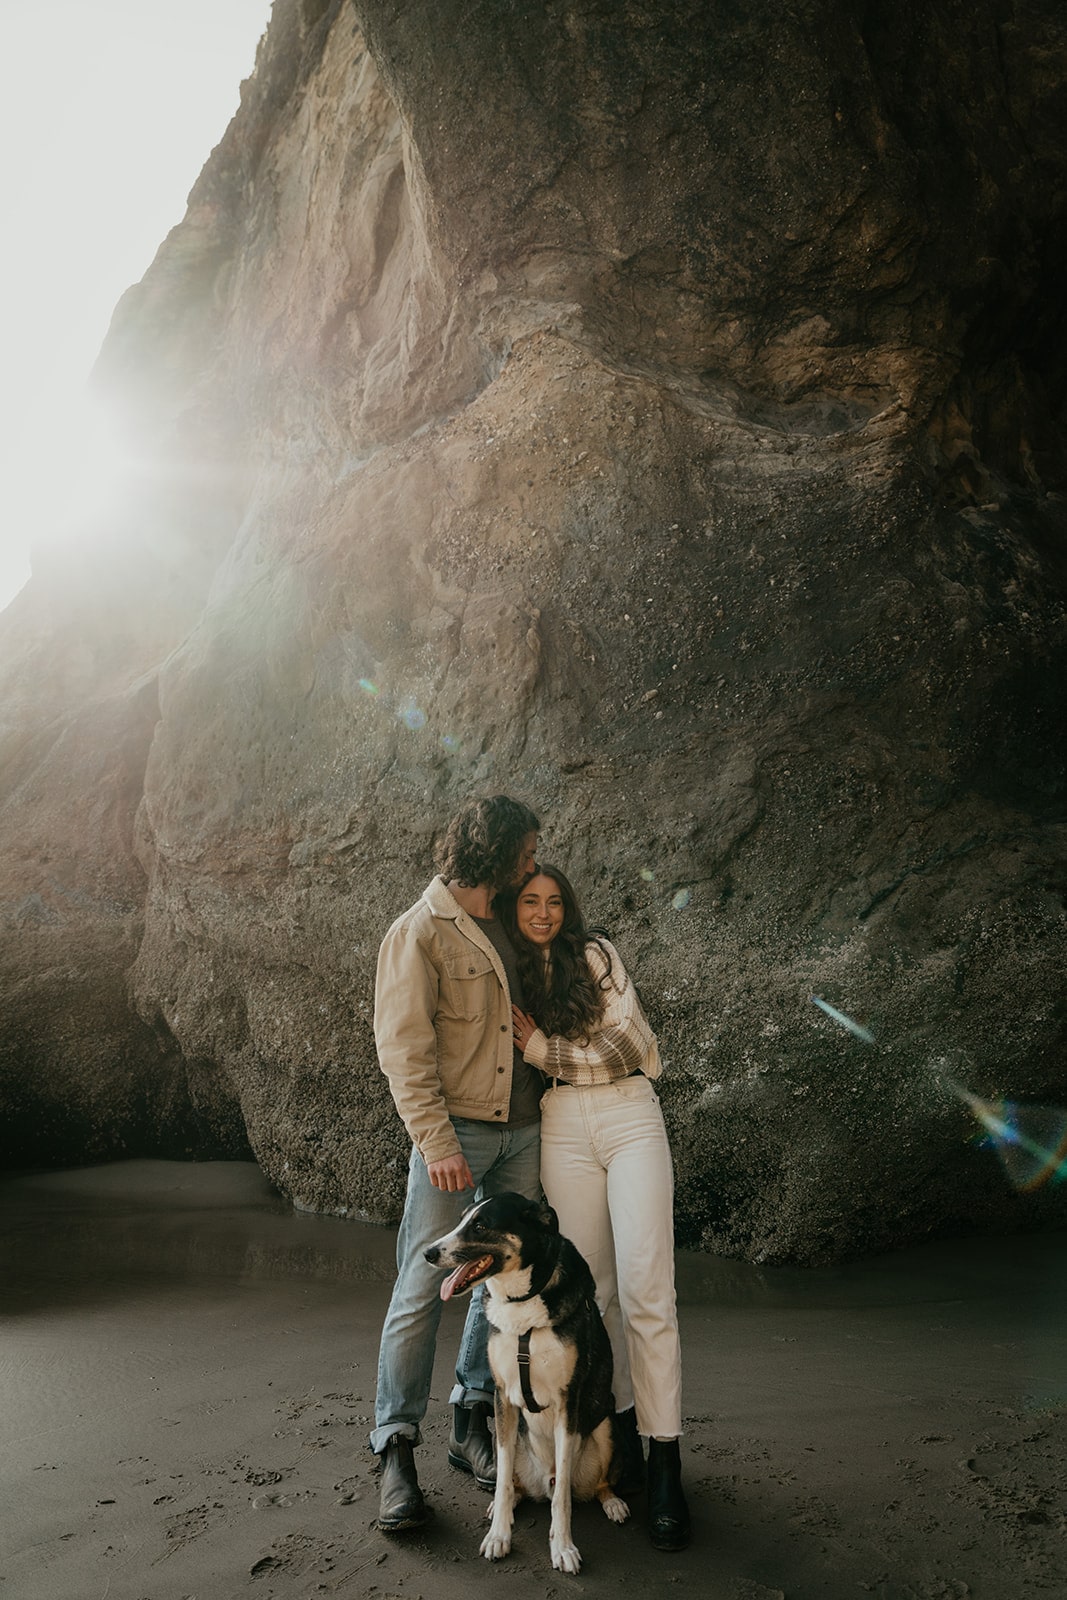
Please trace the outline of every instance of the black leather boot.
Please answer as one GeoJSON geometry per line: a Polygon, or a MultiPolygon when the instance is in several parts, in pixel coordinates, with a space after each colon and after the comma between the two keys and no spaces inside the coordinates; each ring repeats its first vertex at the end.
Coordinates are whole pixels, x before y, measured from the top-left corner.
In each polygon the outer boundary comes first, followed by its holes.
{"type": "Polygon", "coordinates": [[[421,1527],[427,1519],[428,1509],[417,1480],[411,1441],[403,1435],[393,1434],[380,1454],[381,1466],[380,1504],[378,1526],[381,1530],[390,1532],[421,1527]]]}
{"type": "Polygon", "coordinates": [[[624,1411],[615,1413],[613,1427],[617,1479],[614,1485],[616,1493],[626,1499],[639,1495],[645,1486],[645,1463],[641,1439],[637,1428],[635,1409],[630,1407],[624,1411]]]}
{"type": "Polygon", "coordinates": [[[495,1490],[496,1479],[494,1443],[488,1428],[488,1419],[492,1408],[486,1402],[476,1402],[469,1407],[453,1405],[453,1417],[448,1449],[448,1460],[452,1466],[472,1474],[479,1488],[491,1492],[495,1490]]]}
{"type": "Polygon", "coordinates": [[[649,1440],[648,1469],[648,1525],[650,1541],[655,1549],[663,1551],[678,1551],[686,1547],[690,1538],[690,1517],[681,1482],[679,1443],[677,1439],[659,1440],[653,1438],[649,1440]]]}

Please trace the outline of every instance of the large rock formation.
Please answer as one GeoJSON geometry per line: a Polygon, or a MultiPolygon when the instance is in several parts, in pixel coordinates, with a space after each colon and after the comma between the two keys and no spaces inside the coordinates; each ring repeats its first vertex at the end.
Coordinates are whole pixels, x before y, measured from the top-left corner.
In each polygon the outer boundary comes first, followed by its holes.
{"type": "Polygon", "coordinates": [[[119,305],[97,377],[140,454],[136,484],[78,553],[42,554],[31,586],[3,618],[3,886],[9,990],[1,1055],[12,1153],[38,1161],[128,1149],[251,1150],[299,1205],[387,1219],[399,1204],[405,1142],[375,1065],[370,1022],[374,956],[382,930],[428,878],[434,832],[467,793],[510,789],[545,819],[545,858],[564,861],[631,961],[663,1043],[683,1240],[776,1261],[826,1259],[958,1226],[1027,1224],[1064,1214],[1054,1187],[1014,1193],[958,1093],[1062,1103],[1065,957],[1062,704],[1064,568],[1063,312],[1067,23],[1049,0],[728,6],[716,0],[550,0],[537,7],[451,0],[279,0],[240,110],[147,275],[119,305]],[[865,1021],[876,1041],[867,1046],[809,1004],[813,993],[865,1021]]]}

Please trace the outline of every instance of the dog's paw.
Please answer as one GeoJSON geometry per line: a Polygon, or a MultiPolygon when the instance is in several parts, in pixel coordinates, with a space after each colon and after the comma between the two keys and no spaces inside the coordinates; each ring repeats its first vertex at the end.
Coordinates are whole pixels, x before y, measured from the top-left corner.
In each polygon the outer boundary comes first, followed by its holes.
{"type": "Polygon", "coordinates": [[[613,1495],[601,1502],[606,1516],[615,1523],[622,1523],[630,1516],[628,1504],[619,1497],[613,1495]]]}
{"type": "Polygon", "coordinates": [[[487,1560],[494,1561],[502,1559],[509,1554],[511,1546],[510,1536],[506,1534],[500,1534],[491,1529],[484,1538],[480,1547],[480,1552],[487,1560]]]}
{"type": "Polygon", "coordinates": [[[578,1574],[581,1566],[581,1559],[579,1551],[573,1543],[559,1544],[551,1540],[552,1564],[554,1568],[568,1574],[578,1574]]]}

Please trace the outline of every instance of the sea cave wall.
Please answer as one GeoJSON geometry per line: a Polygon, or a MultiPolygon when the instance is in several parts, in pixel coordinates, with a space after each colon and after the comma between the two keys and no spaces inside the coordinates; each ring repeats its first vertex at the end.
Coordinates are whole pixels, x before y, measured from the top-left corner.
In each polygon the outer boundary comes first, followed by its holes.
{"type": "Polygon", "coordinates": [[[949,1230],[1063,1223],[1062,1188],[978,1145],[973,1099],[1067,1106],[1064,1078],[1064,259],[1067,21],[1053,3],[661,0],[479,0],[278,0],[239,110],[144,279],[120,301],[93,379],[128,445],[122,491],[68,542],[41,545],[30,584],[0,619],[0,878],[5,1006],[0,1035],[5,1160],[49,1163],[131,1154],[253,1155],[298,1206],[389,1221],[398,1214],[407,1144],[375,1062],[371,1025],[374,960],[381,933],[430,878],[434,837],[467,794],[511,791],[541,814],[545,857],[564,863],[632,966],[662,1043],[681,1242],[758,1260],[827,1261],[949,1230]],[[833,1023],[812,995],[861,1020],[873,1043],[833,1023]]]}

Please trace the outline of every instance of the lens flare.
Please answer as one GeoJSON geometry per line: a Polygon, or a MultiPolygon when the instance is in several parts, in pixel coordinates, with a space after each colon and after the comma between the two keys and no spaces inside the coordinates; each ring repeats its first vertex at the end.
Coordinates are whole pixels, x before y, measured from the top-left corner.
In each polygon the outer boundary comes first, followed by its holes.
{"type": "Polygon", "coordinates": [[[849,1016],[834,1007],[820,997],[813,995],[809,999],[829,1017],[839,1025],[851,1033],[863,1043],[871,1045],[875,1043],[875,1037],[869,1030],[849,1016]]]}
{"type": "Polygon", "coordinates": [[[1005,1100],[989,1101],[975,1095],[953,1080],[945,1079],[946,1084],[970,1109],[985,1131],[1002,1164],[1013,1187],[1022,1192],[1031,1192],[1049,1183],[1057,1183],[1067,1178],[1067,1110],[1057,1107],[1021,1104],[1005,1100]]]}
{"type": "Polygon", "coordinates": [[[414,703],[409,702],[400,711],[399,718],[410,731],[419,731],[426,726],[427,718],[426,713],[414,703]]]}
{"type": "Polygon", "coordinates": [[[359,686],[363,692],[373,697],[378,695],[379,691],[378,686],[374,684],[371,680],[364,678],[359,679],[359,686]]]}
{"type": "Polygon", "coordinates": [[[691,899],[691,891],[687,888],[680,888],[673,896],[671,900],[671,905],[674,910],[683,910],[689,906],[691,899]]]}
{"type": "Polygon", "coordinates": [[[652,883],[655,879],[655,874],[653,870],[646,867],[640,870],[640,878],[647,883],[652,883]]]}
{"type": "MultiPolygon", "coordinates": [[[[994,1101],[977,1096],[943,1070],[943,1062],[934,1067],[936,1077],[945,1088],[968,1107],[985,1132],[985,1141],[994,1148],[1013,1187],[1019,1192],[1030,1192],[1050,1183],[1055,1184],[1067,1180],[1067,1108],[1042,1105],[1028,1105],[1001,1099],[994,1101]]],[[[809,999],[835,1022],[865,1044],[874,1045],[875,1037],[868,1029],[818,996],[812,995],[809,999]]]]}
{"type": "Polygon", "coordinates": [[[453,753],[459,749],[460,741],[452,735],[447,734],[441,736],[441,744],[448,752],[453,753]]]}

